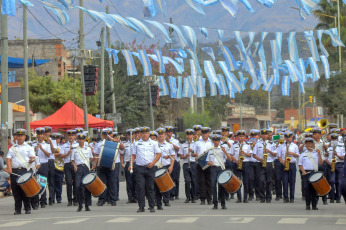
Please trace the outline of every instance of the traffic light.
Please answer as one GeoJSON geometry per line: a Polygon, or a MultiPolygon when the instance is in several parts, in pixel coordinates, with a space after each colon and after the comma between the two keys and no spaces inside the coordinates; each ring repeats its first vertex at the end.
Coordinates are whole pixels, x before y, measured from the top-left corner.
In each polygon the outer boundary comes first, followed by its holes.
{"type": "Polygon", "coordinates": [[[309,102],[312,103],[313,103],[313,96],[309,96],[309,102]]]}
{"type": "Polygon", "coordinates": [[[84,79],[85,89],[86,95],[96,95],[97,91],[98,81],[98,67],[94,65],[86,65],[88,66],[83,66],[84,72],[84,79]]]}
{"type": "MultiPolygon", "coordinates": [[[[159,87],[157,85],[153,85],[152,87],[151,85],[151,92],[152,106],[158,106],[159,100],[159,87]]],[[[150,98],[148,98],[148,104],[150,107],[150,98]]]]}

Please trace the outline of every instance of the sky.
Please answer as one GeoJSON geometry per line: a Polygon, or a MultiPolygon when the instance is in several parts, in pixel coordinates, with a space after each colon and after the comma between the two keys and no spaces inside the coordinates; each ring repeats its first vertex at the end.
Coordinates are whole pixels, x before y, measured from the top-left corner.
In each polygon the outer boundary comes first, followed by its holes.
{"type": "MultiPolygon", "coordinates": [[[[111,13],[119,14],[123,17],[132,17],[142,20],[147,19],[162,22],[169,22],[169,18],[172,17],[173,23],[180,26],[185,24],[194,28],[198,39],[202,43],[217,41],[217,34],[216,29],[221,29],[225,30],[224,39],[225,40],[235,37],[233,31],[243,31],[242,35],[245,36],[247,31],[262,32],[284,32],[295,31],[300,32],[308,28],[314,28],[317,23],[316,18],[312,15],[308,16],[303,22],[300,18],[299,11],[291,8],[297,6],[294,0],[278,0],[271,9],[258,4],[256,0],[249,0],[256,12],[252,13],[247,10],[243,4],[237,3],[240,9],[234,19],[220,4],[210,6],[202,7],[206,14],[202,15],[195,11],[182,0],[167,0],[168,17],[164,17],[162,13],[152,18],[144,18],[143,9],[144,5],[142,0],[104,0],[102,4],[97,0],[84,0],[84,7],[90,10],[105,12],[105,8],[108,4],[111,13]],[[200,33],[199,27],[208,27],[209,39],[207,39],[200,33]]],[[[78,9],[71,9],[67,12],[70,18],[70,22],[64,26],[59,25],[47,12],[43,6],[36,0],[30,0],[35,6],[29,7],[28,18],[28,30],[29,38],[34,39],[46,39],[59,38],[63,40],[66,48],[71,49],[77,48],[78,42],[78,36],[79,18],[78,9]]],[[[155,39],[148,39],[142,35],[136,34],[124,28],[117,23],[111,30],[111,40],[113,44],[117,39],[126,42],[132,42],[135,38],[148,44],[160,42],[162,45],[164,41],[160,31],[148,24],[148,26],[156,36],[155,39]]],[[[87,15],[85,15],[85,39],[87,49],[96,49],[96,41],[100,39],[100,35],[101,27],[106,25],[101,22],[95,22],[87,15]]],[[[22,8],[18,8],[16,16],[9,16],[8,22],[9,30],[9,39],[22,39],[23,34],[22,29],[22,8]]],[[[73,6],[78,6],[78,0],[75,0],[73,6]]],[[[21,5],[17,2],[18,7],[21,5]]]]}

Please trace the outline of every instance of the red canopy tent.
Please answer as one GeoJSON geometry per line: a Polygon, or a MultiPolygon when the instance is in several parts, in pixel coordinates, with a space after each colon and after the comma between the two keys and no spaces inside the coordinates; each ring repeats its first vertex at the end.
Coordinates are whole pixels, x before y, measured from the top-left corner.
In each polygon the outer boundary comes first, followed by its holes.
{"type": "MultiPolygon", "coordinates": [[[[44,119],[37,121],[31,122],[30,125],[32,129],[45,126],[49,126],[55,129],[66,129],[80,127],[84,127],[84,114],[83,110],[70,101],[69,101],[52,115],[44,119]]],[[[100,119],[88,114],[88,123],[90,128],[96,128],[113,127],[113,121],[104,120],[100,119]]]]}

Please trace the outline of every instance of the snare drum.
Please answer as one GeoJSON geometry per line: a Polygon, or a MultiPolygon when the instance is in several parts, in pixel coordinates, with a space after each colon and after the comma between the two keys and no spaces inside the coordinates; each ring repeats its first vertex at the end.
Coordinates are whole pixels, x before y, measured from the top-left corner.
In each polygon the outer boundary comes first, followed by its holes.
{"type": "Polygon", "coordinates": [[[171,190],[175,185],[167,169],[163,168],[158,170],[155,172],[155,182],[161,193],[167,192],[171,190]]]}
{"type": "Polygon", "coordinates": [[[242,184],[241,180],[238,179],[231,170],[224,170],[226,171],[222,171],[218,176],[218,183],[222,185],[226,190],[229,193],[235,193],[240,189],[242,184]]]}
{"type": "Polygon", "coordinates": [[[105,185],[95,173],[89,173],[82,179],[82,183],[90,192],[94,197],[98,197],[99,196],[106,190],[106,186],[105,185]]]}
{"type": "Polygon", "coordinates": [[[115,169],[116,158],[118,155],[119,144],[116,142],[104,140],[102,144],[102,146],[101,151],[99,156],[98,167],[102,167],[107,168],[113,170],[115,169]]]}
{"type": "Polygon", "coordinates": [[[18,176],[17,183],[21,188],[24,192],[27,197],[32,197],[36,195],[40,192],[41,188],[40,184],[36,181],[35,177],[34,177],[32,172],[27,172],[19,177],[18,176]]]}
{"type": "Polygon", "coordinates": [[[207,169],[210,165],[206,164],[208,163],[207,161],[208,151],[205,151],[205,152],[199,155],[195,158],[198,163],[203,170],[207,169]]]}
{"type": "Polygon", "coordinates": [[[326,195],[330,192],[331,188],[328,182],[325,177],[324,177],[322,172],[314,172],[316,173],[312,173],[312,175],[310,175],[309,179],[308,179],[310,183],[311,183],[315,190],[318,196],[322,196],[326,195]]]}

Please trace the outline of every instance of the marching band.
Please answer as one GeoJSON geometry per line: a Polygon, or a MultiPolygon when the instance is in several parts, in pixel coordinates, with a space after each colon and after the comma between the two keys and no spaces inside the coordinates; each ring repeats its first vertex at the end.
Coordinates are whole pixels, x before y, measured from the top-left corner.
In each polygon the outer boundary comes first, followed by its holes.
{"type": "Polygon", "coordinates": [[[136,212],[145,212],[146,198],[148,201],[149,211],[163,210],[163,204],[168,207],[172,205],[171,201],[179,198],[180,171],[182,165],[185,193],[185,203],[195,203],[199,199],[201,205],[213,205],[213,209],[218,209],[218,203],[225,210],[229,193],[238,195],[236,203],[248,203],[254,199],[262,203],[271,203],[273,194],[278,202],[282,198],[284,203],[295,203],[295,194],[296,174],[299,169],[302,181],[302,197],[306,203],[306,210],[317,210],[318,196],[322,197],[323,206],[329,203],[341,203],[342,195],[346,203],[345,167],[344,163],[345,151],[344,139],[339,130],[331,124],[328,135],[322,136],[323,130],[316,128],[304,134],[304,138],[298,144],[292,131],[278,130],[275,135],[268,129],[244,131],[239,129],[234,135],[227,126],[214,131],[209,128],[197,125],[185,130],[186,141],[175,139],[173,126],[152,130],[148,127],[144,127],[126,130],[124,138],[120,138],[118,133],[109,128],[102,129],[101,134],[102,139],[97,143],[95,138],[88,144],[88,134],[81,128],[67,130],[67,143],[62,143],[63,136],[59,133],[52,133],[51,127],[42,127],[35,130],[37,141],[25,142],[25,129],[18,129],[14,134],[16,142],[8,151],[6,172],[10,174],[11,183],[15,205],[15,215],[21,214],[23,203],[26,215],[31,213],[31,207],[35,210],[49,205],[62,202],[62,195],[63,180],[66,184],[67,206],[78,206],[77,211],[81,211],[84,203],[86,211],[90,211],[91,195],[98,197],[97,205],[102,206],[108,203],[115,207],[119,198],[119,181],[120,167],[124,168],[126,181],[127,203],[138,203],[139,208],[136,212]]]}

